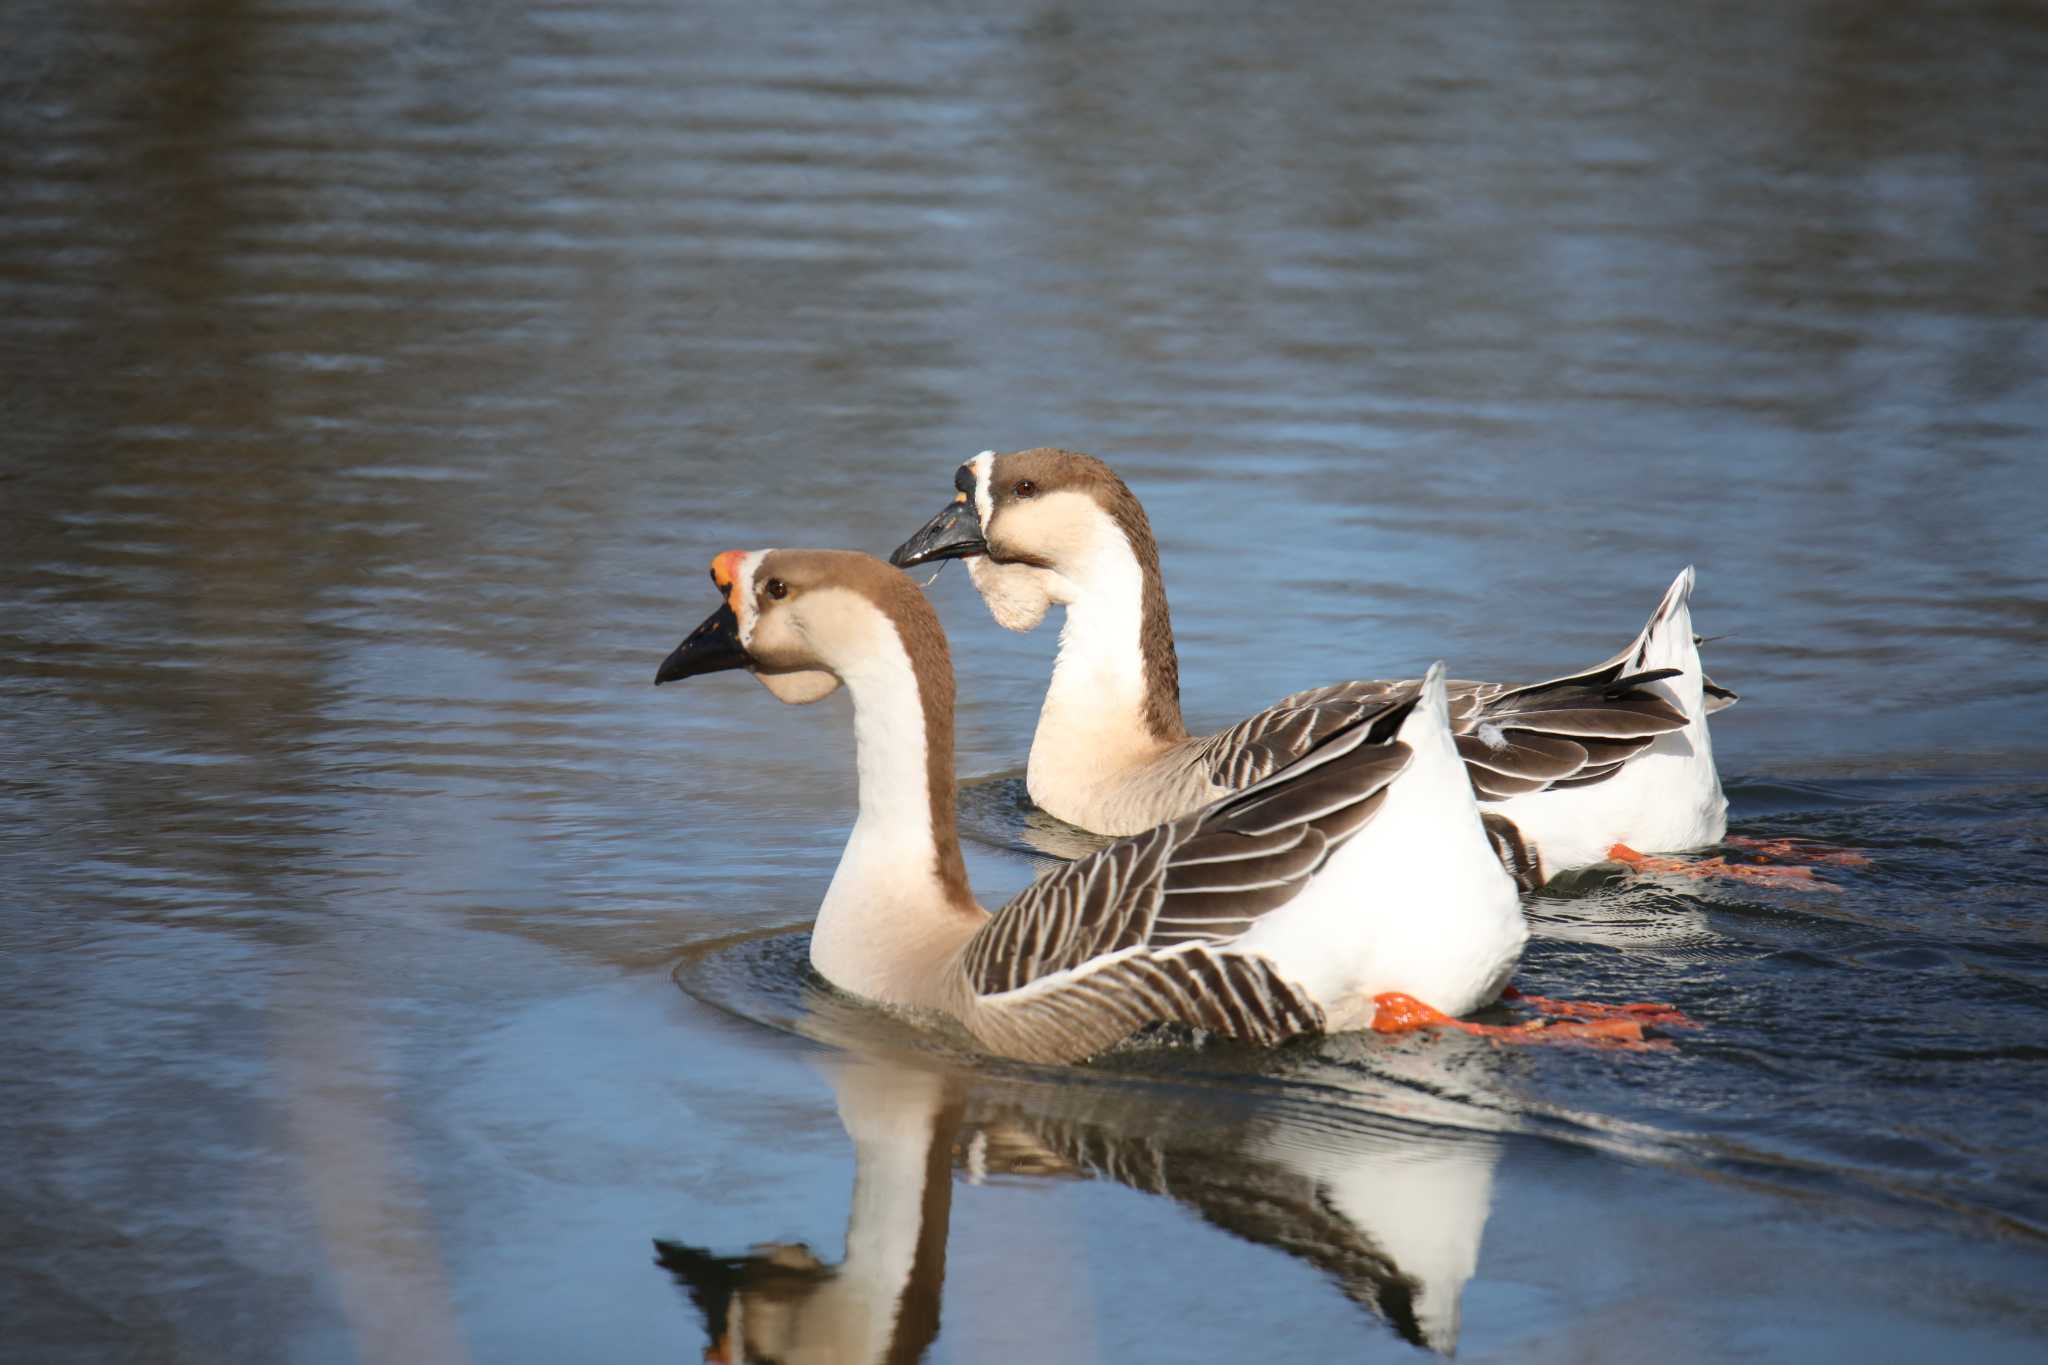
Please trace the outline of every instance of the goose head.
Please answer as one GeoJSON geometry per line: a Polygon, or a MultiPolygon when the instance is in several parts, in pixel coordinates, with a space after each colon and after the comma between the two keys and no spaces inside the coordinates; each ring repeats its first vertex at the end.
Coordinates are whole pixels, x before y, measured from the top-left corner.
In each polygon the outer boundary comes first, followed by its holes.
{"type": "Polygon", "coordinates": [[[954,558],[964,559],[975,585],[1000,625],[1017,632],[1035,628],[1052,605],[1070,605],[1113,576],[1139,581],[1158,579],[1156,542],[1141,506],[1121,479],[1098,458],[1050,447],[1002,454],[987,450],[958,467],[953,500],[892,554],[890,562],[902,568],[954,558]]]}
{"type": "Polygon", "coordinates": [[[815,702],[834,692],[852,671],[874,658],[892,630],[898,637],[936,635],[938,627],[928,605],[909,578],[868,555],[850,551],[765,549],[725,551],[711,560],[710,575],[724,602],[659,665],[655,684],[731,669],[748,669],[778,700],[797,705],[815,702]]]}

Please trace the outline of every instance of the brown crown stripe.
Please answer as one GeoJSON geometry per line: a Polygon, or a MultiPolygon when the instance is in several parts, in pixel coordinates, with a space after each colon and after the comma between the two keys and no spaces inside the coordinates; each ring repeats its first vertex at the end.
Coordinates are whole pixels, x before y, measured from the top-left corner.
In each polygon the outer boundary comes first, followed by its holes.
{"type": "Polygon", "coordinates": [[[1074,490],[1093,498],[1115,522],[1130,546],[1140,568],[1142,581],[1140,647],[1145,687],[1143,720],[1151,735],[1162,742],[1175,742],[1188,737],[1180,705],[1178,664],[1156,539],[1141,504],[1125,483],[1100,460],[1080,452],[1044,447],[999,456],[990,473],[999,488],[1011,486],[1020,479],[1030,479],[1046,490],[1074,490]]]}

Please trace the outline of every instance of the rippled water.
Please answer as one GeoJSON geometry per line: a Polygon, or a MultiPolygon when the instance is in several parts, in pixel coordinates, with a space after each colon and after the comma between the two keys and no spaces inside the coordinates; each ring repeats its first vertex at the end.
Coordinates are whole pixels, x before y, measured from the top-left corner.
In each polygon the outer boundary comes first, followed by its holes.
{"type": "MultiPolygon", "coordinates": [[[[1478,1359],[2037,1356],[2048,1210],[2040,1065],[2048,1052],[2048,732],[2048,493],[2048,165],[2039,157],[2048,22],[2024,5],[1388,5],[1244,20],[1232,7],[954,9],[218,0],[184,6],[18,0],[0,56],[0,358],[0,1355],[19,1360],[561,1360],[681,1354],[820,1303],[905,1353],[947,1360],[1399,1356],[1416,1340],[1478,1359]],[[959,457],[1045,441],[1096,451],[1126,473],[1160,529],[1191,721],[1221,722],[1305,684],[1449,661],[1465,676],[1535,676],[1606,656],[1690,561],[1714,674],[1744,695],[1714,732],[1739,834],[1812,836],[1868,852],[1833,894],[1589,879],[1535,899],[1525,979],[1550,993],[1675,1000],[1708,1027],[1647,1056],[1339,1039],[1265,1058],[1167,1051],[1059,1077],[935,1052],[804,984],[789,946],[835,864],[854,789],[844,703],[787,713],[732,679],[652,690],[653,666],[710,605],[702,564],[733,545],[894,545],[942,500],[959,457]]],[[[1001,778],[1022,762],[1052,638],[999,633],[953,572],[931,588],[956,643],[965,772],[1001,778]]],[[[970,788],[971,870],[986,900],[1024,884],[1044,839],[1001,779],[970,788]]]]}

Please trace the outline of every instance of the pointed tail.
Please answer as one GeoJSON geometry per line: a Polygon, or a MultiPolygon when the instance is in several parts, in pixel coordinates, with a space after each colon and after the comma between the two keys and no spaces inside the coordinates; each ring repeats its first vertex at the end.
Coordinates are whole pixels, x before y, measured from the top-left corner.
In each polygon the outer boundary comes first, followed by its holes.
{"type": "Polygon", "coordinates": [[[1700,670],[1699,654],[1691,623],[1690,597],[1695,581],[1695,569],[1688,565],[1673,581],[1647,623],[1623,655],[1625,673],[1676,667],[1690,675],[1700,670]]]}
{"type": "Polygon", "coordinates": [[[1458,773],[1457,785],[1469,787],[1451,728],[1444,663],[1438,660],[1426,673],[1413,705],[1401,723],[1397,737],[1414,752],[1416,767],[1442,764],[1458,773]]]}
{"type": "Polygon", "coordinates": [[[1718,684],[1704,673],[1699,647],[1703,640],[1693,629],[1690,612],[1690,595],[1695,583],[1694,566],[1687,566],[1674,580],[1647,624],[1620,657],[1624,673],[1671,667],[1700,679],[1701,711],[1708,716],[1735,704],[1739,694],[1718,684]]]}
{"type": "Polygon", "coordinates": [[[1428,713],[1448,727],[1449,715],[1446,686],[1446,668],[1443,660],[1437,660],[1427,670],[1421,685],[1421,695],[1418,710],[1428,713]]]}

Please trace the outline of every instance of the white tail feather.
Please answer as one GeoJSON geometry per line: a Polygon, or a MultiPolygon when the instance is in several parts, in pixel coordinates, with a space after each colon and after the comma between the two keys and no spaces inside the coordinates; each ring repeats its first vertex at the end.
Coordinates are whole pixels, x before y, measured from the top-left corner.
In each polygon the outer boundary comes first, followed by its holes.
{"type": "Polygon", "coordinates": [[[1402,724],[1398,737],[1416,751],[1419,760],[1440,749],[1458,763],[1462,773],[1462,762],[1457,760],[1449,719],[1444,663],[1440,660],[1431,665],[1422,682],[1417,704],[1402,724]]]}
{"type": "Polygon", "coordinates": [[[1690,595],[1695,583],[1695,569],[1688,565],[1673,581],[1652,616],[1625,653],[1625,671],[1633,672],[1665,668],[1680,668],[1691,678],[1698,678],[1701,666],[1690,615],[1690,595]]]}

